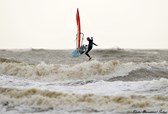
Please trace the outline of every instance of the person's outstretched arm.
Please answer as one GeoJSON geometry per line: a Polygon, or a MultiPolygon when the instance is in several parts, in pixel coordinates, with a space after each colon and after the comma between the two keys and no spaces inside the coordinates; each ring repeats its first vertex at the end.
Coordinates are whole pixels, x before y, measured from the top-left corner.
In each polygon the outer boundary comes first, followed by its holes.
{"type": "Polygon", "coordinates": [[[98,45],[93,42],[94,45],[97,46],[98,46],[98,45]]]}
{"type": "MultiPolygon", "coordinates": [[[[93,42],[94,45],[97,46],[98,46],[98,45],[93,42]]],[[[91,37],[91,40],[93,40],[93,37],[91,37]]]]}

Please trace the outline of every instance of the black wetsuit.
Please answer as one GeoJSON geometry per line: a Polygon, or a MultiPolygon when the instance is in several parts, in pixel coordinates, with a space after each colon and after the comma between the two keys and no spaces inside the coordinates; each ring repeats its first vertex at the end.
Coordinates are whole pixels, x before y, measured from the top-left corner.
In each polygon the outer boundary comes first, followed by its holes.
{"type": "Polygon", "coordinates": [[[96,45],[93,41],[93,39],[91,39],[89,40],[88,49],[85,54],[91,59],[90,55],[88,53],[92,48],[94,43],[94,45],[96,45]]]}

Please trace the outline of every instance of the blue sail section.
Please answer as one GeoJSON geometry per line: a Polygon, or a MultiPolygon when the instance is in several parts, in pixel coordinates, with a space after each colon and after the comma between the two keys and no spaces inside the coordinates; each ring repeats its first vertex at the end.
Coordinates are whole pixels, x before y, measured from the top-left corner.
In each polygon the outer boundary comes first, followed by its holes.
{"type": "Polygon", "coordinates": [[[73,51],[72,51],[71,55],[74,57],[77,57],[81,55],[79,51],[77,49],[73,51]]]}
{"type": "Polygon", "coordinates": [[[86,52],[87,48],[87,45],[82,45],[79,50],[77,49],[73,51],[72,51],[71,55],[74,57],[77,57],[81,55],[86,52]]]}

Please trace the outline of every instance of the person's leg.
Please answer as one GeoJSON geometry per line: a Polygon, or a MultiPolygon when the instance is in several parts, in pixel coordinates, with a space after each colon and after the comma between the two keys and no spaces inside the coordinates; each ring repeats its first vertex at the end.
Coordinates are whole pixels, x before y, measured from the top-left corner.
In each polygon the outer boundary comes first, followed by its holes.
{"type": "Polygon", "coordinates": [[[89,57],[90,59],[90,55],[88,53],[84,53],[89,57]]]}
{"type": "Polygon", "coordinates": [[[88,48],[88,49],[85,54],[89,57],[89,61],[91,59],[90,55],[87,53],[93,48],[88,48]]]}

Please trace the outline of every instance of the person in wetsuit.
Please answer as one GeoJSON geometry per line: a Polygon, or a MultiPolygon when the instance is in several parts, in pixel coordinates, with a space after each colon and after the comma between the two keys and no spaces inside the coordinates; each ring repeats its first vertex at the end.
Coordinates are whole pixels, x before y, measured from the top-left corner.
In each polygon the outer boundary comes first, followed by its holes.
{"type": "Polygon", "coordinates": [[[89,58],[90,61],[91,59],[91,58],[89,54],[87,53],[92,49],[93,45],[98,46],[98,45],[93,42],[93,37],[89,38],[88,36],[87,38],[88,42],[89,40],[88,49],[85,53],[89,58]]]}

